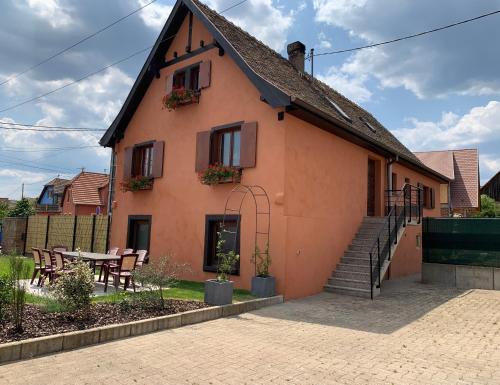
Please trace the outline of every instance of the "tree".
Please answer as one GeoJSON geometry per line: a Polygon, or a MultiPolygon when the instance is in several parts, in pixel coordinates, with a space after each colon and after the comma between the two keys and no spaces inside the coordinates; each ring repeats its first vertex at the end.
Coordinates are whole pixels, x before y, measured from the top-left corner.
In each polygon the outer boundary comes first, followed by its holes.
{"type": "Polygon", "coordinates": [[[0,220],[7,216],[9,212],[9,207],[8,202],[2,202],[4,201],[0,202],[0,220]]]}
{"type": "Polygon", "coordinates": [[[25,217],[36,214],[35,213],[35,209],[32,203],[26,198],[22,198],[21,200],[17,201],[15,207],[10,210],[8,214],[8,216],[13,217],[25,217]]]}
{"type": "Polygon", "coordinates": [[[482,196],[481,194],[481,210],[478,214],[477,216],[480,217],[487,218],[491,218],[500,217],[500,212],[494,199],[488,196],[483,194],[482,196]]]}

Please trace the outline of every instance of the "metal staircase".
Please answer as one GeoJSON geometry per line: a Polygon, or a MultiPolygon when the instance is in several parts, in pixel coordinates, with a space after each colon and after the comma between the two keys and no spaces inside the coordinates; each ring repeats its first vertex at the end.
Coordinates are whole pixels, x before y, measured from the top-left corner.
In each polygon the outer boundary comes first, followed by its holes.
{"type": "Polygon", "coordinates": [[[327,291],[372,298],[380,293],[380,286],[407,225],[412,224],[420,224],[422,216],[422,188],[415,186],[406,183],[401,190],[386,190],[386,217],[365,217],[351,243],[324,288],[327,291]]]}

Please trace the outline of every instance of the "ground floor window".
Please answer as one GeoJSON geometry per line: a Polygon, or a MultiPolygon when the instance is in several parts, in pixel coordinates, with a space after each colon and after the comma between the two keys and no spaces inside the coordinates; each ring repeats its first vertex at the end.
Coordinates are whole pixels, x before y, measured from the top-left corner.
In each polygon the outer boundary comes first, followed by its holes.
{"type": "MultiPolygon", "coordinates": [[[[222,235],[226,241],[225,244],[225,251],[236,250],[236,253],[239,254],[240,240],[240,235],[238,227],[238,215],[227,215],[224,223],[226,232],[224,232],[222,227],[224,218],[224,215],[207,215],[205,223],[205,249],[203,267],[203,271],[216,272],[218,263],[217,250],[218,234],[222,235]]],[[[232,274],[239,275],[239,261],[232,274]]]]}
{"type": "Polygon", "coordinates": [[[147,215],[143,215],[139,216],[129,216],[128,222],[128,226],[127,247],[133,249],[134,251],[139,250],[148,250],[149,252],[150,244],[151,220],[151,216],[147,215]]]}

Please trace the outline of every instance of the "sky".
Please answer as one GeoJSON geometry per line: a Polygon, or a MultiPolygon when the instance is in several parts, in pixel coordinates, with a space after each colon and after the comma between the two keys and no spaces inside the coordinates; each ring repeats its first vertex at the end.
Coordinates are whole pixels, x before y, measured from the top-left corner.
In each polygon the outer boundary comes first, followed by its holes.
{"type": "MultiPolygon", "coordinates": [[[[416,151],[468,148],[478,148],[480,155],[480,177],[482,185],[500,169],[500,32],[500,13],[465,25],[398,43],[353,52],[315,57],[314,75],[368,110],[409,148],[416,151]]],[[[60,87],[147,47],[152,46],[176,1],[158,0],[98,35],[24,74],[12,77],[142,6],[152,0],[0,0],[0,93],[0,127],[13,128],[9,123],[106,129],[116,116],[147,56],[147,51],[82,81],[46,96],[16,107],[20,103],[60,87]]],[[[380,42],[438,27],[500,9],[500,0],[419,0],[249,0],[223,14],[285,57],[287,43],[299,40],[318,54],[380,42]]],[[[57,176],[71,178],[83,168],[88,171],[109,172],[109,150],[98,146],[101,131],[45,132],[22,131],[0,128],[0,197],[21,198],[21,185],[25,182],[25,196],[37,197],[45,183],[57,176]]],[[[215,10],[221,11],[240,1],[236,0],[204,0],[215,10]]]]}

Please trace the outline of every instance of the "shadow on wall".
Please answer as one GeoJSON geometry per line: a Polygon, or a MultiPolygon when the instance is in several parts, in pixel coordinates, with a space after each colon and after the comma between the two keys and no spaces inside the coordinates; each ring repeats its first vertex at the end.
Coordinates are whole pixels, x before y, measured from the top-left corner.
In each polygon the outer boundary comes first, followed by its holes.
{"type": "Polygon", "coordinates": [[[259,310],[258,314],[265,317],[277,318],[294,322],[312,323],[380,334],[390,334],[416,321],[435,309],[449,301],[466,294],[468,291],[436,285],[424,284],[420,283],[420,276],[414,276],[382,282],[382,294],[373,300],[328,293],[323,293],[313,296],[288,302],[282,305],[259,310]]]}

